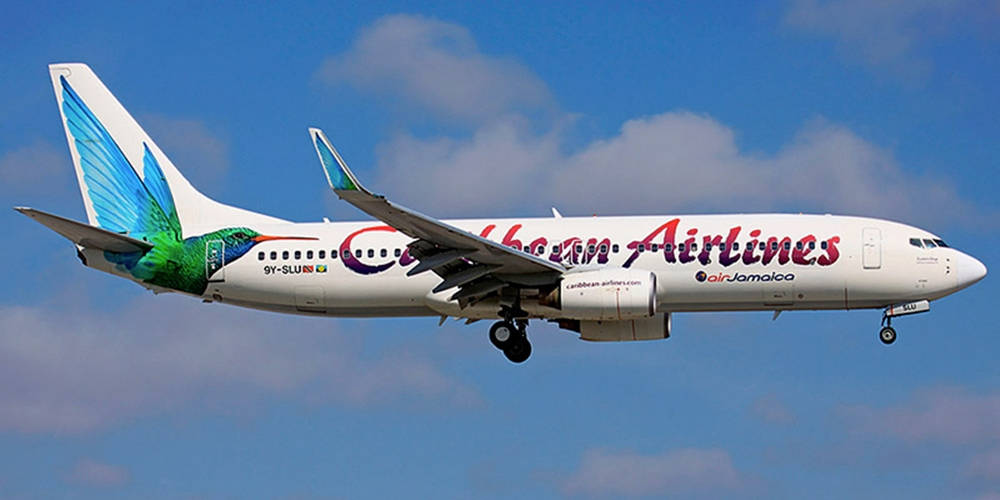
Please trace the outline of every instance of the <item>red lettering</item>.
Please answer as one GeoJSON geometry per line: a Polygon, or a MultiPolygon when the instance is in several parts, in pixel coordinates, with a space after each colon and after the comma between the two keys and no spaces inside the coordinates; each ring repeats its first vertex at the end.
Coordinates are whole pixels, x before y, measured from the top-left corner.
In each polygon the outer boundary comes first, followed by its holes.
{"type": "Polygon", "coordinates": [[[731,228],[725,242],[725,249],[720,252],[720,264],[727,267],[740,260],[739,254],[734,252],[733,247],[738,237],[741,230],[740,225],[735,227],[731,228]]]}
{"type": "Polygon", "coordinates": [[[827,244],[826,255],[818,257],[817,263],[822,266],[826,266],[831,265],[837,261],[839,257],[839,252],[836,245],[840,242],[840,238],[837,235],[827,240],[827,244]]]}
{"type": "Polygon", "coordinates": [[[810,234],[799,240],[793,252],[792,259],[794,263],[802,265],[811,265],[815,263],[816,258],[807,258],[807,256],[812,250],[809,245],[811,243],[815,244],[816,240],[815,236],[810,234]]]}

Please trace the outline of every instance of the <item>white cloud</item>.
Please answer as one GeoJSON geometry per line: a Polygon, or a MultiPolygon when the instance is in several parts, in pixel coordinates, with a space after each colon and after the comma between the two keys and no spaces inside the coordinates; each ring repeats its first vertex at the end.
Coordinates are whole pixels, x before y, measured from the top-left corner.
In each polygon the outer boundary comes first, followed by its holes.
{"type": "Polygon", "coordinates": [[[66,480],[71,483],[89,486],[106,487],[121,486],[128,482],[130,476],[127,470],[122,467],[99,462],[89,459],[82,459],[76,463],[66,476],[66,480]]]}
{"type": "Polygon", "coordinates": [[[227,142],[214,132],[204,122],[194,119],[174,118],[156,114],[148,114],[141,117],[141,124],[150,136],[184,175],[202,192],[217,193],[230,165],[227,142]]]}
{"type": "Polygon", "coordinates": [[[379,147],[377,154],[378,180],[374,187],[419,209],[441,216],[510,212],[542,214],[550,203],[569,214],[624,214],[690,211],[765,211],[824,212],[882,217],[916,223],[939,222],[971,211],[945,180],[907,173],[890,153],[845,128],[819,119],[808,124],[774,154],[739,150],[736,131],[708,116],[686,112],[670,112],[627,121],[616,135],[589,143],[575,152],[563,152],[561,129],[539,135],[524,121],[508,117],[484,126],[468,139],[418,139],[403,135],[379,147]]]}
{"type": "Polygon", "coordinates": [[[0,188],[7,192],[21,194],[33,194],[57,191],[68,184],[68,179],[74,179],[72,162],[67,148],[60,150],[48,142],[37,141],[31,144],[9,151],[0,156],[0,188]]]}
{"type": "Polygon", "coordinates": [[[692,449],[672,450],[661,454],[645,455],[632,452],[611,452],[600,450],[591,450],[586,452],[577,471],[564,481],[563,488],[565,493],[574,495],[619,497],[652,495],[663,496],[730,492],[745,486],[747,481],[735,468],[728,452],[718,449],[692,449]]]}
{"type": "Polygon", "coordinates": [[[967,478],[983,480],[994,482],[1000,481],[1000,449],[996,449],[977,454],[971,457],[962,468],[962,474],[967,478]]]}
{"type": "MultiPolygon", "coordinates": [[[[739,132],[707,115],[677,110],[626,121],[616,134],[575,148],[566,148],[575,116],[557,111],[550,127],[539,127],[522,109],[549,101],[545,85],[525,67],[480,53],[468,31],[461,26],[419,16],[395,15],[381,18],[360,34],[349,50],[324,62],[319,73],[326,83],[344,82],[408,100],[445,117],[469,119],[478,125],[470,135],[459,137],[417,137],[404,132],[377,147],[377,173],[371,187],[416,208],[440,217],[547,213],[548,205],[556,205],[569,215],[723,211],[762,211],[825,212],[896,219],[914,223],[943,222],[974,211],[958,197],[948,181],[903,170],[891,151],[870,142],[847,128],[819,119],[807,124],[774,153],[741,150],[738,144],[739,132]]],[[[819,8],[836,10],[835,20],[862,8],[852,0],[819,4],[805,0],[791,6],[788,23],[808,24],[819,8]]]]}
{"type": "Polygon", "coordinates": [[[319,74],[323,82],[332,83],[346,82],[361,89],[402,97],[426,110],[447,118],[476,121],[497,115],[512,109],[533,109],[547,104],[549,97],[548,89],[532,72],[514,60],[482,54],[467,28],[431,18],[411,15],[391,15],[379,19],[362,31],[348,51],[324,61],[319,74]]]}
{"type": "Polygon", "coordinates": [[[752,403],[751,410],[754,415],[767,422],[775,424],[789,424],[794,423],[796,419],[794,414],[776,394],[768,394],[758,398],[752,403]]]}
{"type": "Polygon", "coordinates": [[[414,208],[439,210],[453,214],[486,213],[497,215],[498,211],[527,203],[533,205],[546,202],[536,197],[547,178],[548,170],[562,164],[564,158],[558,153],[558,139],[553,134],[537,136],[527,131],[527,124],[514,117],[507,117],[484,126],[466,140],[445,138],[422,140],[407,135],[399,136],[390,143],[379,146],[377,152],[378,170],[377,189],[412,199],[414,208]]]}
{"type": "Polygon", "coordinates": [[[973,394],[963,389],[943,387],[924,391],[917,394],[907,403],[887,408],[875,408],[867,406],[844,407],[843,413],[849,422],[862,431],[890,435],[910,443],[930,442],[954,445],[967,445],[1000,441],[1000,394],[973,394]]]}
{"type": "Polygon", "coordinates": [[[138,417],[181,411],[193,406],[226,413],[268,398],[288,398],[309,404],[338,404],[360,406],[395,404],[430,409],[436,406],[465,407],[479,404],[478,393],[463,383],[452,379],[419,353],[388,353],[373,359],[361,359],[358,346],[336,330],[336,322],[287,317],[219,306],[207,306],[179,297],[147,297],[116,308],[114,313],[76,312],[58,308],[0,307],[0,381],[0,431],[71,433],[103,428],[138,417]]]}
{"type": "Polygon", "coordinates": [[[907,77],[921,77],[931,70],[931,62],[921,49],[929,41],[952,32],[967,34],[978,25],[996,22],[1000,17],[995,3],[983,0],[897,0],[879,1],[857,0],[791,0],[783,20],[785,25],[797,31],[835,39],[841,52],[847,57],[861,60],[870,66],[885,68],[907,77]]]}

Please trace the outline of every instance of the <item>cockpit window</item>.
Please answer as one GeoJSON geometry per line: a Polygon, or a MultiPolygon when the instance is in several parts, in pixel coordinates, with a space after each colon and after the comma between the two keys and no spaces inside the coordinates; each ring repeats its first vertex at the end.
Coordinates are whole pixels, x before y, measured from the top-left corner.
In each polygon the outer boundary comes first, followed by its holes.
{"type": "Polygon", "coordinates": [[[909,238],[909,243],[913,246],[920,248],[924,247],[923,246],[920,239],[918,238],[909,238]]]}
{"type": "Polygon", "coordinates": [[[939,239],[933,239],[934,243],[939,247],[949,248],[947,247],[949,247],[943,240],[939,239]]]}
{"type": "Polygon", "coordinates": [[[936,246],[932,240],[930,239],[923,239],[923,242],[926,248],[935,248],[936,246]]]}

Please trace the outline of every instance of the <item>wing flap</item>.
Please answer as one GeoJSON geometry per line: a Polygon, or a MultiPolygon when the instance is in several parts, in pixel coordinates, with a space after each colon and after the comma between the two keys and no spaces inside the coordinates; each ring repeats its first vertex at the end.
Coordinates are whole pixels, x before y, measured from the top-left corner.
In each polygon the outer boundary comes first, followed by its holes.
{"type": "Polygon", "coordinates": [[[119,253],[146,252],[153,248],[153,244],[121,234],[27,207],[14,207],[17,211],[29,217],[80,246],[88,248],[94,248],[119,253]]]}

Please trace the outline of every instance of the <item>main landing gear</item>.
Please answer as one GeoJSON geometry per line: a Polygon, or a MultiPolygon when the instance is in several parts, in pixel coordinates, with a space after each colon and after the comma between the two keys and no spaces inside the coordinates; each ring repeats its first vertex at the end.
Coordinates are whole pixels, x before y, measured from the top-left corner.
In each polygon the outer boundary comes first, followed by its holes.
{"type": "Polygon", "coordinates": [[[489,334],[490,341],[496,348],[500,349],[509,360],[514,363],[521,363],[527,360],[531,353],[531,345],[526,336],[527,319],[516,319],[518,320],[505,319],[494,324],[491,328],[489,334]]]}

